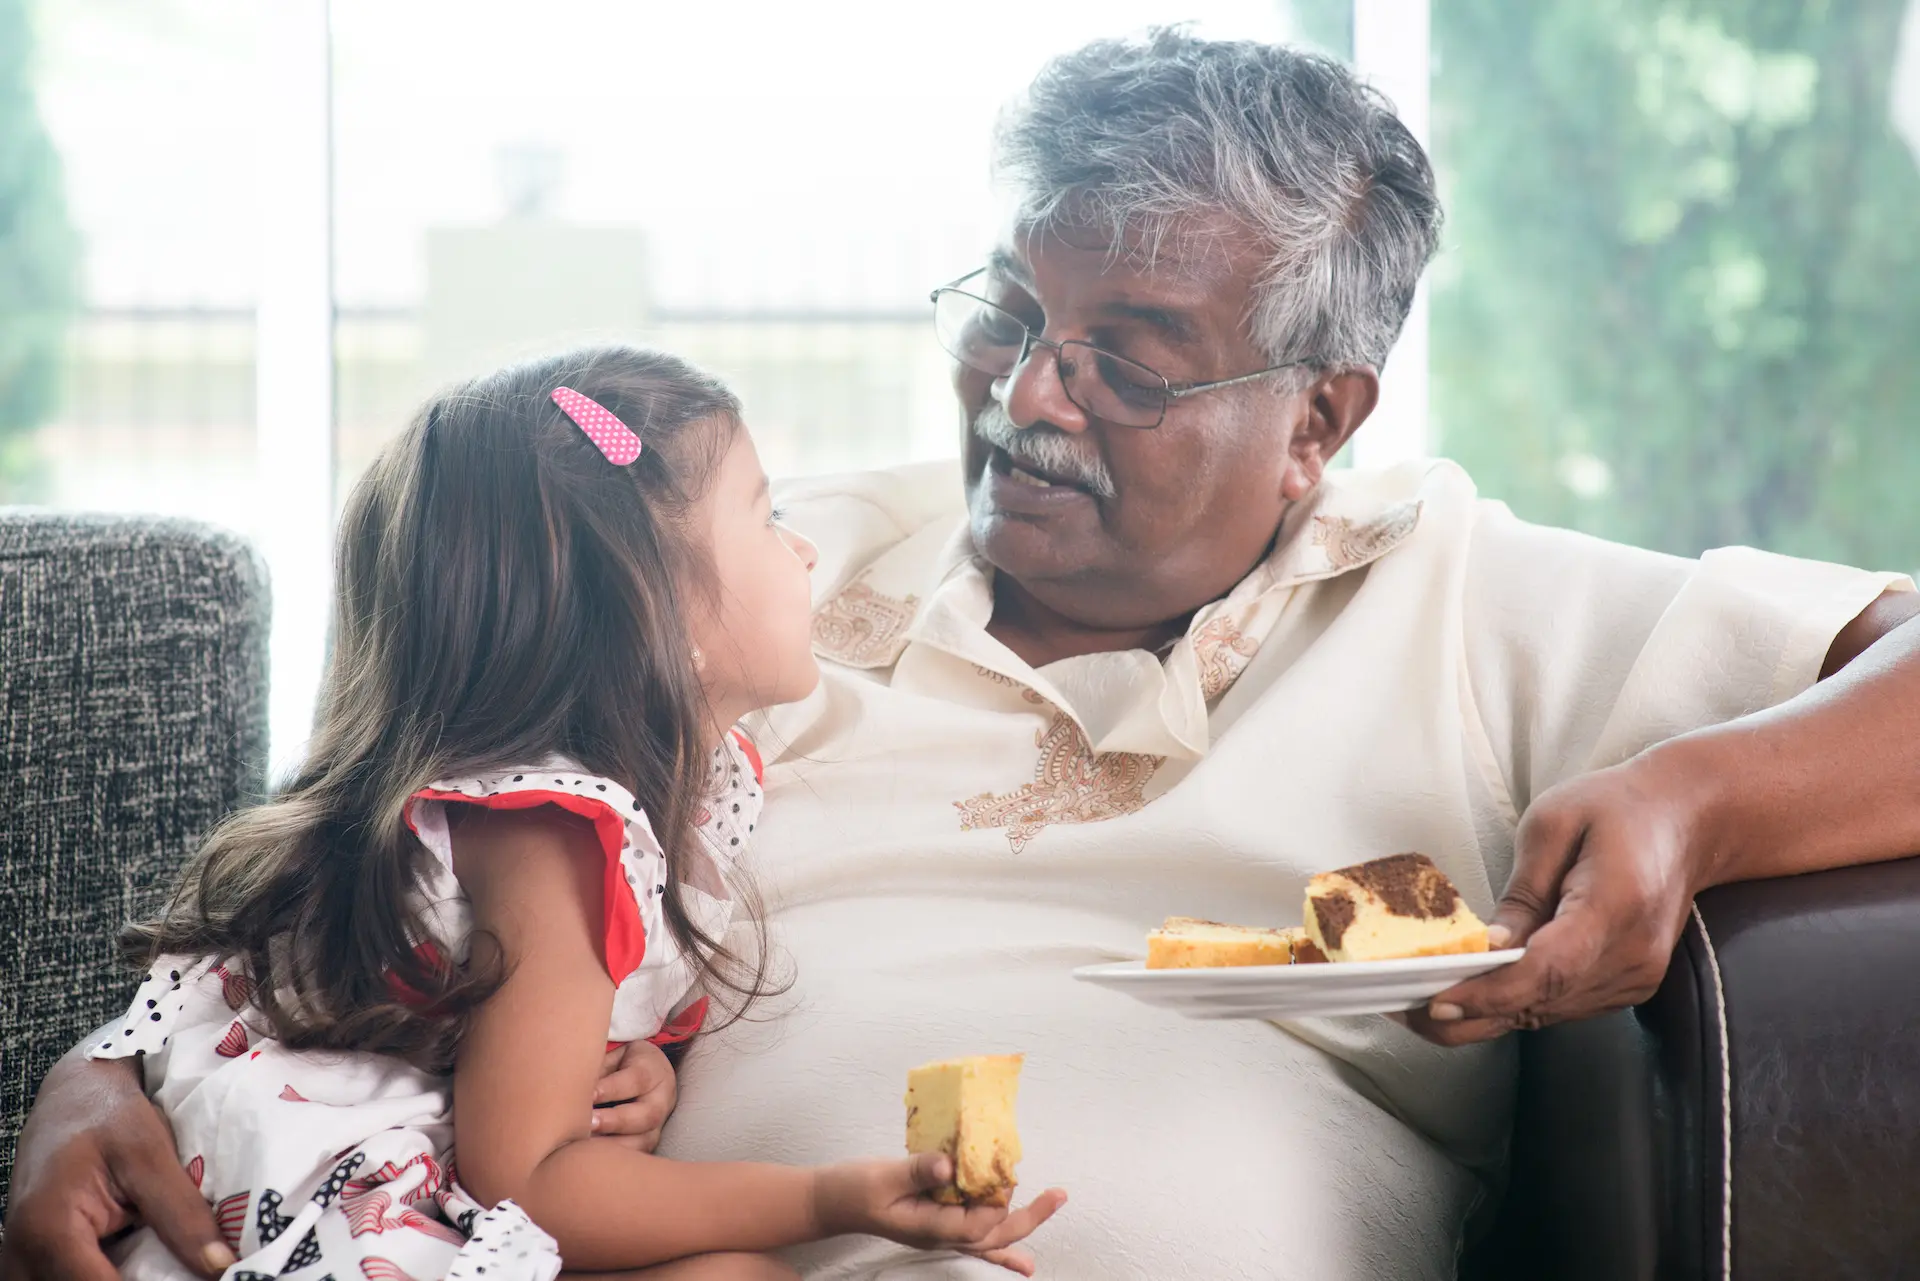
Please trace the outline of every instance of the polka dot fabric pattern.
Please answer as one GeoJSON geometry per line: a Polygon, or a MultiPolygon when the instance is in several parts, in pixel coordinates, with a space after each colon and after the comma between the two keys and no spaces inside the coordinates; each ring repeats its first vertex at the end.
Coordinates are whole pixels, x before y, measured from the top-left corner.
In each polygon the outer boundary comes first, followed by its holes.
{"type": "Polygon", "coordinates": [[[0,517],[0,815],[0,1129],[0,1211],[4,1211],[16,1137],[40,1079],[56,1059],[126,1006],[126,973],[114,958],[113,935],[121,922],[156,911],[179,867],[216,822],[262,789],[266,742],[268,594],[265,571],[249,544],[227,532],[183,521],[16,512],[0,517]]]}
{"type": "Polygon", "coordinates": [[[616,416],[592,399],[568,387],[558,387],[551,394],[551,398],[569,418],[573,420],[607,459],[616,466],[625,466],[636,460],[642,452],[642,443],[637,435],[616,416]]]}

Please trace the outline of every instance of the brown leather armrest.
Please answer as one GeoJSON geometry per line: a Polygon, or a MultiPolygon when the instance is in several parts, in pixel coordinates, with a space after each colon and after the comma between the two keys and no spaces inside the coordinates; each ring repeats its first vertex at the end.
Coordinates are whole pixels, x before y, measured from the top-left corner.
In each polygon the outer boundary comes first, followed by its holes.
{"type": "MultiPolygon", "coordinates": [[[[1730,1243],[1734,1274],[1741,1278],[1890,1277],[1909,1274],[1920,1258],[1920,858],[1897,863],[1725,887],[1702,896],[1699,907],[1725,1001],[1730,1081],[1730,1243]]],[[[1703,992],[1711,970],[1695,980],[1703,992]]]]}
{"type": "Polygon", "coordinates": [[[1705,1278],[1738,1278],[1894,1277],[1920,1259],[1920,858],[1895,863],[1723,887],[1704,894],[1658,996],[1638,1010],[1524,1036],[1511,1187],[1493,1238],[1462,1275],[1489,1277],[1705,1278]]]}

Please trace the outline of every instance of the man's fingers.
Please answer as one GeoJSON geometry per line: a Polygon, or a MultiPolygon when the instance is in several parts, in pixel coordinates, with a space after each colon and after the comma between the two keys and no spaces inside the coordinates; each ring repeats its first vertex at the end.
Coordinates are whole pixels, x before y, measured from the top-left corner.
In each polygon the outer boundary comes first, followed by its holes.
{"type": "Polygon", "coordinates": [[[1565,912],[1535,933],[1524,956],[1514,963],[1465,982],[1433,998],[1428,1013],[1446,1013],[1445,1006],[1459,1011],[1458,1018],[1508,1017],[1517,1020],[1515,1026],[1529,1026],[1528,1017],[1543,1020],[1555,1015],[1577,995],[1577,985],[1594,980],[1605,951],[1604,925],[1588,912],[1565,912]]]}
{"type": "Polygon", "coordinates": [[[100,1241],[86,1217],[75,1208],[60,1217],[59,1225],[46,1232],[25,1233],[16,1222],[8,1231],[0,1267],[6,1281],[118,1281],[118,1271],[102,1250],[100,1241]]]}
{"type": "Polygon", "coordinates": [[[1407,1025],[1422,1036],[1441,1045],[1458,1046],[1496,1038],[1511,1030],[1536,1028],[1566,1017],[1598,1012],[1592,987],[1604,972],[1605,928],[1592,911],[1563,911],[1531,938],[1525,955],[1515,963],[1463,983],[1435,996],[1426,1008],[1408,1012],[1407,1025]]]}
{"type": "Polygon", "coordinates": [[[1411,1031],[1436,1044],[1452,1048],[1498,1039],[1513,1030],[1512,1024],[1506,1019],[1462,1019],[1436,1022],[1425,1010],[1407,1011],[1406,1022],[1411,1031]]]}
{"type": "Polygon", "coordinates": [[[112,1172],[117,1184],[145,1222],[184,1266],[201,1276],[216,1277],[235,1262],[235,1256],[218,1231],[210,1204],[180,1166],[170,1143],[161,1152],[153,1144],[114,1153],[112,1172]]]}
{"type": "Polygon", "coordinates": [[[1532,934],[1551,918],[1565,875],[1579,857],[1588,830],[1578,810],[1556,808],[1550,805],[1529,810],[1516,833],[1515,866],[1489,925],[1489,944],[1496,949],[1525,946],[1532,934]]]}

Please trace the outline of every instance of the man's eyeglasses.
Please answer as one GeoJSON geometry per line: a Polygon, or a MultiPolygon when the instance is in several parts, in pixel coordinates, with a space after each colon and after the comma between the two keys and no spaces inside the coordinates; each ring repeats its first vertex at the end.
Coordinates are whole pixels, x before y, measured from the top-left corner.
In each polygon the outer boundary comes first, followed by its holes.
{"type": "Polygon", "coordinates": [[[1037,346],[1053,349],[1066,396],[1084,412],[1116,425],[1152,430],[1161,424],[1171,401],[1201,392],[1244,383],[1314,363],[1309,360],[1288,362],[1236,377],[1208,382],[1174,384],[1148,367],[1084,341],[1071,339],[1057,342],[1041,336],[1008,310],[959,287],[988,271],[983,267],[931,292],[937,338],[946,353],[971,368],[998,378],[1010,377],[1029,357],[1037,346]]]}

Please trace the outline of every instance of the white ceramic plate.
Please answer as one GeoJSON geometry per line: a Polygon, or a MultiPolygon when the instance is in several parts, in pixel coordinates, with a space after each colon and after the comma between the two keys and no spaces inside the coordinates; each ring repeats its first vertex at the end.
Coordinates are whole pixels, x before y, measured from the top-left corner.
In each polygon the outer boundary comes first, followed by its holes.
{"type": "Polygon", "coordinates": [[[1207,1019],[1236,1018],[1289,1019],[1391,1012],[1420,1008],[1433,996],[1462,981],[1515,962],[1525,953],[1521,948],[1501,951],[1381,961],[1216,968],[1146,970],[1142,961],[1086,966],[1073,971],[1075,978],[1190,1017],[1207,1019]]]}

